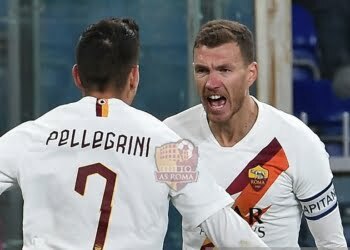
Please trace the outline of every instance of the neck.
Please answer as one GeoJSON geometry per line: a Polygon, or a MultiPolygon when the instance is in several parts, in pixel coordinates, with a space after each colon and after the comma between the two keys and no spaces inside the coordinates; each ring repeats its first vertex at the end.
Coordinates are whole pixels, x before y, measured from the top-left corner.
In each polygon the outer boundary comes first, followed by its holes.
{"type": "Polygon", "coordinates": [[[114,98],[118,99],[122,99],[123,98],[119,95],[111,93],[97,92],[87,92],[89,93],[85,93],[84,96],[90,96],[100,99],[110,99],[114,98]]]}
{"type": "Polygon", "coordinates": [[[232,147],[245,137],[249,132],[255,123],[258,115],[258,109],[257,105],[253,99],[249,95],[244,101],[241,107],[238,112],[233,115],[229,120],[221,123],[216,123],[209,120],[209,126],[214,136],[221,146],[226,147],[232,147]]]}
{"type": "Polygon", "coordinates": [[[85,91],[83,94],[83,96],[91,96],[100,99],[113,99],[111,98],[119,99],[126,103],[130,105],[131,102],[128,99],[124,91],[114,91],[110,90],[106,91],[88,90],[90,91],[85,91]]]}

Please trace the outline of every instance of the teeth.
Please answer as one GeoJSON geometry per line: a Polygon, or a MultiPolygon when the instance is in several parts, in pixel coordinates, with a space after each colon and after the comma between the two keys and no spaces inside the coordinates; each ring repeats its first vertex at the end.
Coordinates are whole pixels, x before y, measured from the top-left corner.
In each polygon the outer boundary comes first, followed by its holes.
{"type": "Polygon", "coordinates": [[[222,96],[216,95],[212,95],[208,97],[211,99],[216,100],[220,98],[222,96]]]}

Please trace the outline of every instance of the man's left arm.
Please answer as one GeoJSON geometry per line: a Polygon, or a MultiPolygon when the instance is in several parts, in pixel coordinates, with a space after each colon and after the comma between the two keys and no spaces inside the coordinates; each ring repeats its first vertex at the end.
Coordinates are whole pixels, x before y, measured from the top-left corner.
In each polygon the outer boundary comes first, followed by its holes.
{"type": "Polygon", "coordinates": [[[299,199],[303,213],[307,221],[310,230],[314,238],[317,248],[323,248],[334,249],[343,247],[347,247],[342,225],[336,193],[333,183],[333,174],[332,174],[329,162],[329,156],[325,149],[324,144],[319,140],[315,140],[310,144],[305,143],[305,147],[301,149],[304,152],[300,154],[299,161],[294,191],[299,199]]]}
{"type": "Polygon", "coordinates": [[[11,131],[4,135],[0,139],[0,195],[5,191],[12,187],[12,186],[17,185],[18,169],[18,163],[22,158],[24,153],[19,147],[23,144],[17,142],[15,134],[11,131]]]}
{"type": "Polygon", "coordinates": [[[344,235],[338,205],[334,210],[327,215],[317,220],[307,220],[308,225],[311,232],[314,238],[317,247],[320,248],[334,249],[341,248],[346,248],[347,244],[344,235]]]}
{"type": "Polygon", "coordinates": [[[335,248],[346,247],[346,241],[344,236],[340,213],[335,190],[332,180],[327,187],[322,190],[322,191],[311,197],[306,199],[301,199],[299,200],[301,204],[303,212],[308,224],[310,230],[314,238],[317,247],[322,248],[334,249],[335,248]]]}

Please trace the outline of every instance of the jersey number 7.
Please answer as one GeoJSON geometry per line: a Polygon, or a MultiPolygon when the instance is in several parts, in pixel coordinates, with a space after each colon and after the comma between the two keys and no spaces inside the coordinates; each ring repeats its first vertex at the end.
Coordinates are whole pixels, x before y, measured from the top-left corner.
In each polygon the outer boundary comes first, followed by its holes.
{"type": "Polygon", "coordinates": [[[85,166],[79,168],[76,180],[75,187],[75,191],[83,196],[87,182],[87,178],[91,175],[98,174],[106,179],[106,183],[100,210],[101,212],[100,216],[94,244],[93,250],[102,250],[105,242],[108,226],[112,208],[112,199],[117,177],[117,174],[100,163],[97,163],[85,166]]]}

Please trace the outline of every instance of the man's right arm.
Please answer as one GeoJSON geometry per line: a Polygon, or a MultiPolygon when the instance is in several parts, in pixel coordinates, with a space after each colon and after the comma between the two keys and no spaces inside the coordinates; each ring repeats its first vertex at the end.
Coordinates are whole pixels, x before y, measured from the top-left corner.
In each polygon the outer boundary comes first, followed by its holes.
{"type": "Polygon", "coordinates": [[[249,247],[267,247],[262,241],[253,231],[247,222],[243,219],[231,208],[233,200],[230,196],[222,187],[217,184],[211,175],[207,172],[205,168],[198,168],[199,172],[197,181],[192,183],[188,183],[184,188],[178,191],[172,190],[170,193],[172,202],[183,217],[183,225],[184,229],[192,230],[197,227],[200,226],[210,239],[212,240],[216,247],[222,248],[249,247]]]}
{"type": "Polygon", "coordinates": [[[11,131],[4,135],[0,139],[0,195],[5,191],[11,187],[17,184],[18,169],[18,161],[22,159],[24,152],[21,151],[21,149],[13,145],[22,145],[20,141],[16,144],[16,138],[11,131]]]}

